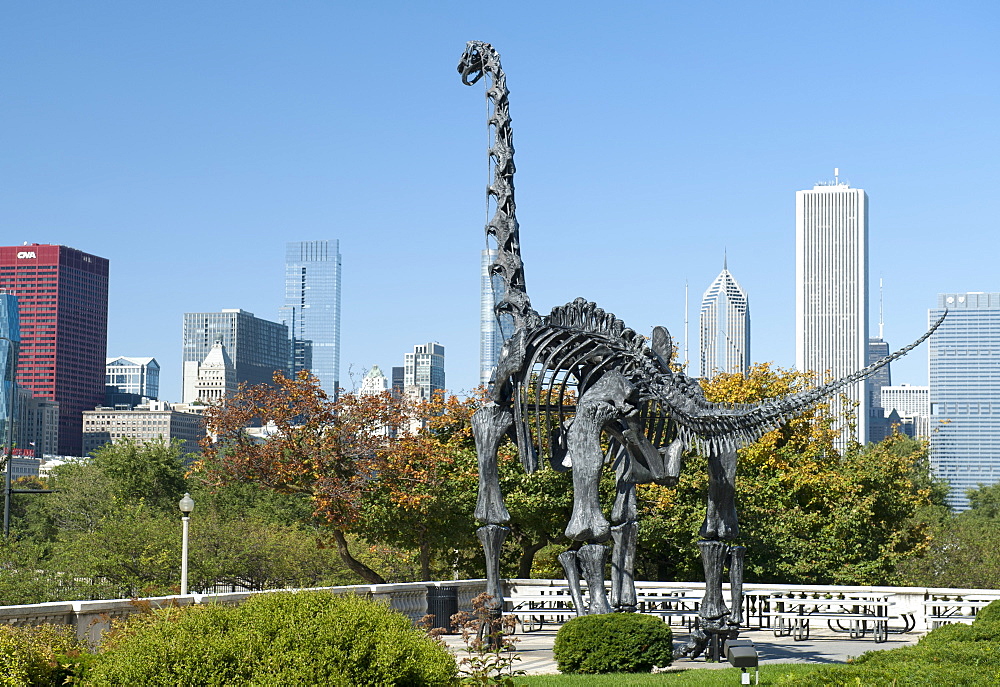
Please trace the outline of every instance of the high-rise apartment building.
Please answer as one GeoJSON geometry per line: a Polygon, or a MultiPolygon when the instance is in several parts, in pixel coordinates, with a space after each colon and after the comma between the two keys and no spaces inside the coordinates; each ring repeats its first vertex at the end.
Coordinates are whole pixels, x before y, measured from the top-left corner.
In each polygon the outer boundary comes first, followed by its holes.
{"type": "Polygon", "coordinates": [[[217,313],[184,313],[183,329],[183,402],[190,403],[197,399],[198,370],[217,342],[221,342],[232,361],[235,372],[235,383],[252,385],[272,383],[275,370],[288,373],[289,351],[288,329],[285,325],[255,317],[253,313],[239,309],[225,309],[217,313]]]}
{"type": "Polygon", "coordinates": [[[156,400],[158,396],[160,365],[153,357],[130,357],[120,356],[106,359],[105,392],[104,407],[134,407],[147,400],[156,400]]]}
{"type": "Polygon", "coordinates": [[[291,339],[292,362],[289,366],[293,374],[303,370],[311,371],[328,395],[335,397],[339,390],[341,259],[338,240],[314,241],[289,242],[286,247],[285,278],[285,297],[280,319],[287,326],[291,339]]]}
{"type": "Polygon", "coordinates": [[[104,397],[108,296],[108,260],[63,245],[27,244],[22,246],[0,247],[0,288],[17,296],[20,308],[21,346],[18,383],[32,391],[34,396],[56,401],[59,405],[59,454],[82,456],[82,412],[102,404],[104,397]]]}
{"type": "Polygon", "coordinates": [[[424,345],[415,345],[412,353],[405,354],[404,361],[404,392],[424,400],[430,400],[434,393],[445,390],[444,347],[439,344],[431,342],[424,345]]]}
{"type": "MultiPolygon", "coordinates": [[[[828,185],[820,185],[796,193],[796,365],[799,370],[816,372],[821,383],[826,377],[838,378],[865,367],[868,359],[868,199],[866,193],[838,181],[828,185]]],[[[842,449],[852,437],[863,444],[867,437],[869,401],[863,380],[845,389],[846,405],[838,398],[832,402],[834,413],[840,417],[841,436],[838,444],[842,449]],[[845,419],[849,412],[855,419],[855,431],[851,433],[845,419]]]]}
{"type": "Polygon", "coordinates": [[[498,317],[495,313],[495,305],[503,295],[503,282],[501,276],[490,274],[490,267],[497,256],[497,249],[484,249],[481,254],[481,295],[480,340],[480,384],[488,384],[498,360],[503,343],[512,335],[514,330],[513,319],[508,313],[498,317]]]}
{"type": "Polygon", "coordinates": [[[706,379],[720,372],[733,373],[746,373],[750,363],[750,314],[747,294],[728,269],[725,259],[723,269],[703,295],[700,314],[700,376],[706,379]]]}
{"type": "Polygon", "coordinates": [[[990,485],[1000,482],[1000,293],[940,293],[937,306],[929,311],[929,321],[935,322],[947,307],[949,315],[929,339],[929,362],[931,466],[936,475],[949,481],[951,488],[947,501],[952,507],[967,508],[966,490],[982,485],[990,485]]]}

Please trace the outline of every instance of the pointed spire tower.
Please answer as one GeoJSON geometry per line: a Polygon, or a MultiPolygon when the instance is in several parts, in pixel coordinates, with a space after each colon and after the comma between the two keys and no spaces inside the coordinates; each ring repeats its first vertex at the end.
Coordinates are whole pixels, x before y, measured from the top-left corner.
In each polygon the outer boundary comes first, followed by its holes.
{"type": "Polygon", "coordinates": [[[700,314],[700,374],[704,379],[720,372],[744,373],[749,369],[750,357],[750,322],[749,301],[746,293],[728,269],[728,256],[724,251],[724,264],[721,272],[703,296],[700,314]]]}

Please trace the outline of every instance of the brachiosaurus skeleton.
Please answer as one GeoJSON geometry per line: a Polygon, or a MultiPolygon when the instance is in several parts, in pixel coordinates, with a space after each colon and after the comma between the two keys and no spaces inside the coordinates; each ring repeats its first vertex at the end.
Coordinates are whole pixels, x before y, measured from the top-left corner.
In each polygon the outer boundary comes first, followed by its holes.
{"type": "Polygon", "coordinates": [[[940,321],[914,343],[860,371],[814,389],[753,404],[719,404],[707,402],[697,381],[670,369],[671,341],[665,328],[655,327],[649,344],[615,316],[582,299],[555,308],[544,318],[533,309],[526,292],[514,198],[514,154],[506,81],[497,52],[486,42],[470,41],[458,66],[464,84],[473,85],[486,75],[492,139],[489,154],[494,172],[487,194],[495,201],[495,211],[485,227],[487,238],[497,245],[497,255],[489,271],[503,280],[503,295],[495,303],[495,315],[513,319],[514,332],[504,345],[490,383],[488,401],[471,419],[479,463],[479,489],[475,517],[485,524],[476,531],[485,551],[488,591],[497,614],[504,604],[498,560],[510,517],[502,498],[497,467],[497,451],[505,435],[514,438],[525,471],[537,470],[541,451],[556,470],[573,468],[574,506],[565,536],[584,545],[560,556],[579,613],[635,610],[636,598],[632,575],[637,526],[635,483],[676,483],[683,450],[697,447],[708,457],[709,487],[706,516],[699,535],[707,588],[700,609],[700,629],[688,653],[701,653],[711,634],[735,636],[742,621],[742,547],[726,544],[738,535],[735,488],[737,450],[839,390],[862,379],[914,348],[935,330],[940,321]],[[609,437],[617,478],[617,492],[609,523],[600,511],[597,482],[605,460],[600,441],[603,433],[609,437]],[[611,600],[604,593],[605,541],[613,539],[611,600]],[[726,608],[722,592],[723,570],[730,567],[733,609],[726,608]],[[585,607],[580,587],[580,572],[589,584],[590,605],[585,607]]]}

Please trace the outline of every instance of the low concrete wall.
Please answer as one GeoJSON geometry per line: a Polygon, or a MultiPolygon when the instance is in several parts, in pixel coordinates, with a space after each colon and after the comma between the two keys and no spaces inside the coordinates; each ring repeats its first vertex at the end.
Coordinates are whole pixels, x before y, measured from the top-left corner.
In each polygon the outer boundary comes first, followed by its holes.
{"type": "MultiPolygon", "coordinates": [[[[30,626],[48,623],[75,626],[78,637],[96,645],[102,633],[108,630],[113,622],[140,611],[143,602],[157,609],[173,605],[207,604],[211,603],[236,605],[253,595],[285,590],[269,590],[269,591],[158,597],[135,600],[127,599],[61,602],[0,607],[0,624],[30,626]]],[[[458,586],[459,610],[471,611],[471,599],[485,591],[485,580],[459,580],[451,581],[377,585],[358,585],[317,588],[336,594],[354,594],[381,601],[410,618],[415,623],[427,613],[427,587],[458,586]]]]}

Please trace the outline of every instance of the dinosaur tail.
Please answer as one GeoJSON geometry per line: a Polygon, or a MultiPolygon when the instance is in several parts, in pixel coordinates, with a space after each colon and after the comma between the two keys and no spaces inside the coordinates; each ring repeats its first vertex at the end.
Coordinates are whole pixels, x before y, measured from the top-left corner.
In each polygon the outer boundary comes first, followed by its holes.
{"type": "Polygon", "coordinates": [[[946,312],[920,337],[910,344],[860,370],[838,379],[799,393],[769,400],[747,412],[746,419],[751,420],[752,424],[766,431],[791,418],[845,388],[870,376],[893,361],[905,355],[929,338],[943,322],[948,313],[946,312]]]}

